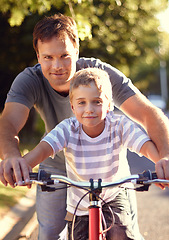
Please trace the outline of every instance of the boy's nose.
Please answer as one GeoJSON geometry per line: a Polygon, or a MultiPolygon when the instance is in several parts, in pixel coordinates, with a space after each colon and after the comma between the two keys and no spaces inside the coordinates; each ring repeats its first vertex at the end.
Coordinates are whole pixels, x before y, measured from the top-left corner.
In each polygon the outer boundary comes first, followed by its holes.
{"type": "Polygon", "coordinates": [[[95,111],[94,110],[92,104],[88,104],[86,107],[86,111],[87,113],[91,113],[95,111]]]}

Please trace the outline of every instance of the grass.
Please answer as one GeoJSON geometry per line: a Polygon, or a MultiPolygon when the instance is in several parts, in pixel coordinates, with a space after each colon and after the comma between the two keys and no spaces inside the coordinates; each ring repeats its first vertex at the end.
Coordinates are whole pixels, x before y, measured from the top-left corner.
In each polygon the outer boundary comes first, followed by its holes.
{"type": "MultiPolygon", "coordinates": [[[[24,197],[25,195],[29,190],[28,188],[23,186],[24,187],[17,187],[13,188],[9,186],[5,187],[0,181],[0,219],[2,219],[2,218],[10,209],[12,207],[20,200],[20,198],[24,197]]],[[[24,149],[23,152],[23,154],[26,154],[28,150],[26,149],[24,149]]],[[[38,167],[37,167],[32,171],[38,171],[38,167]]],[[[1,162],[1,158],[0,160],[1,162]]]]}

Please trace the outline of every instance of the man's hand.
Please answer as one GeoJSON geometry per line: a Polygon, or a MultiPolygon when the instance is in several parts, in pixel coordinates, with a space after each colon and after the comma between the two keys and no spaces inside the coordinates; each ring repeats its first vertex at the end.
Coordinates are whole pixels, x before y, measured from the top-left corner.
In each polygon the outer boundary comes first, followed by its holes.
{"type": "MultiPolygon", "coordinates": [[[[4,160],[0,162],[0,180],[6,187],[9,182],[9,185],[14,188],[16,186],[13,184],[17,183],[17,185],[22,186],[22,182],[24,179],[25,183],[29,183],[30,180],[29,175],[30,170],[31,172],[31,168],[27,163],[24,158],[20,157],[16,157],[14,158],[9,158],[4,160]]],[[[31,189],[31,185],[29,184],[26,186],[31,189]]]]}
{"type": "MultiPolygon", "coordinates": [[[[165,157],[167,158],[164,158],[158,161],[155,166],[156,172],[159,179],[164,179],[169,180],[169,157],[165,157]]],[[[165,189],[165,187],[169,187],[169,183],[168,185],[164,184],[163,186],[162,184],[162,189],[165,189]]]]}

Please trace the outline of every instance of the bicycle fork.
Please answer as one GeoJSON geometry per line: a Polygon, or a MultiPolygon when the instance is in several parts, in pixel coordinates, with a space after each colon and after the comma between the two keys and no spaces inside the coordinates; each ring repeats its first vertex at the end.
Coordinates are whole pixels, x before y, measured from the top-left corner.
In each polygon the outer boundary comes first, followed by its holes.
{"type": "Polygon", "coordinates": [[[89,209],[89,240],[106,240],[106,238],[104,237],[102,225],[102,221],[101,206],[100,201],[98,195],[101,191],[99,190],[92,192],[89,195],[89,200],[90,204],[89,209]]]}

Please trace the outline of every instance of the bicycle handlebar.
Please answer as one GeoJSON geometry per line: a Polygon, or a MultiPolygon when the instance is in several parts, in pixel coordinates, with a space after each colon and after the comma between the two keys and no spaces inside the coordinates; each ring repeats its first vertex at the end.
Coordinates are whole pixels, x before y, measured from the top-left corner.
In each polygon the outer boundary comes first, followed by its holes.
{"type": "Polygon", "coordinates": [[[131,175],[129,176],[114,182],[104,182],[103,183],[101,179],[95,180],[91,179],[87,182],[74,181],[64,176],[50,174],[41,169],[38,173],[30,173],[30,183],[35,183],[41,185],[53,185],[59,183],[61,183],[81,188],[85,188],[93,190],[96,189],[101,189],[107,187],[115,187],[123,184],[124,183],[131,182],[135,184],[139,184],[144,186],[147,185],[147,186],[153,183],[156,183],[169,184],[169,180],[159,179],[158,180],[157,175],[155,172],[151,172],[150,170],[144,172],[140,174],[131,175]]]}

